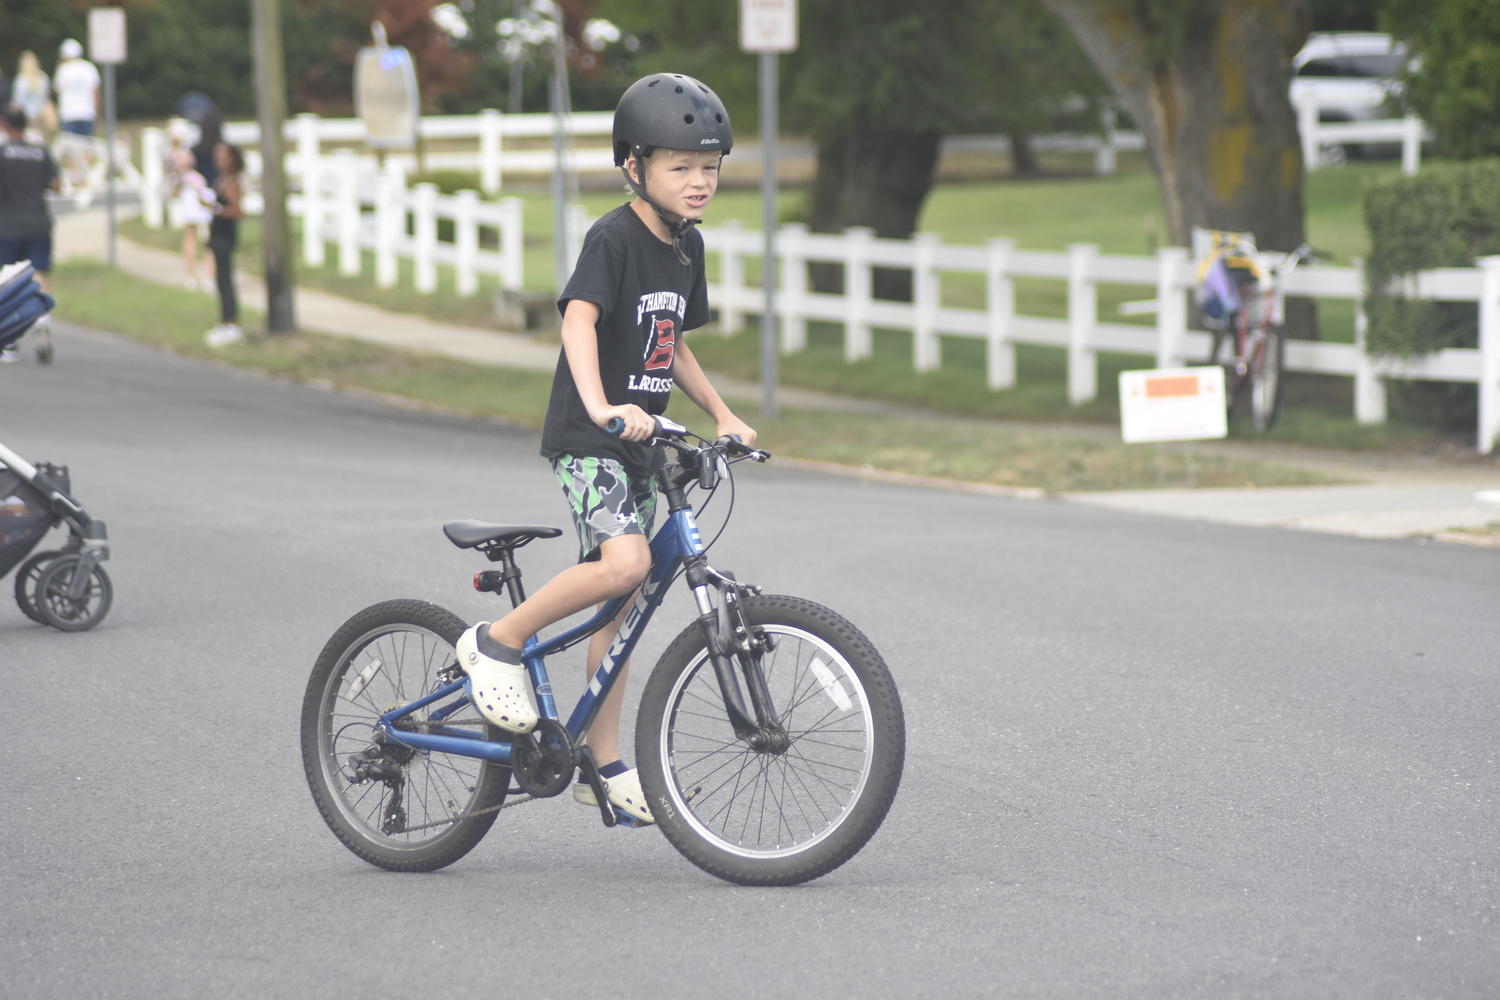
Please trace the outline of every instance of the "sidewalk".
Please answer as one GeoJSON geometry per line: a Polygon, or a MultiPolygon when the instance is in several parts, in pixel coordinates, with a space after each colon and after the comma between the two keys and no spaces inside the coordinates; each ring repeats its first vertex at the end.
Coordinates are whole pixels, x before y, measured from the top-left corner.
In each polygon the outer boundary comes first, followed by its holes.
{"type": "MultiPolygon", "coordinates": [[[[1500,510],[1474,501],[1476,491],[1500,489],[1500,463],[1490,460],[1449,460],[1439,457],[1329,452],[1237,442],[1196,444],[1204,451],[1223,450],[1325,471],[1360,485],[1253,489],[1169,489],[1063,494],[1061,501],[1133,512],[1239,525],[1274,526],[1375,538],[1426,536],[1442,540],[1500,547],[1500,530],[1485,530],[1485,526],[1500,524],[1500,510]]],[[[298,322],[305,329],[502,367],[551,372],[557,363],[558,349],[522,335],[479,330],[391,312],[318,291],[297,290],[298,322]]],[[[104,259],[107,251],[104,211],[97,208],[59,216],[56,237],[58,259],[104,259]]],[[[179,256],[120,239],[116,245],[119,267],[143,279],[180,288],[184,273],[179,256]]],[[[788,409],[880,413],[902,412],[898,406],[782,387],[778,398],[788,409]]],[[[727,399],[757,403],[761,389],[755,384],[713,375],[714,384],[727,399]]],[[[259,279],[239,273],[236,283],[242,302],[264,302],[264,285],[259,279]]],[[[1087,436],[1115,436],[1106,428],[1058,428],[1087,436]]]]}

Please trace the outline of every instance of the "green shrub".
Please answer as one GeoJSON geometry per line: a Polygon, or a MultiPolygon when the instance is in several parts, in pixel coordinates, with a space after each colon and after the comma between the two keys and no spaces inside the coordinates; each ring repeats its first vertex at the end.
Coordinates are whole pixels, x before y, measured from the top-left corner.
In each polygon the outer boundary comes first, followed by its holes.
{"type": "Polygon", "coordinates": [[[1402,292],[1402,279],[1423,269],[1473,266],[1474,257],[1500,253],[1500,159],[1428,166],[1416,177],[1403,178],[1370,188],[1365,197],[1365,214],[1373,248],[1366,269],[1367,286],[1368,346],[1373,353],[1409,357],[1445,347],[1477,347],[1478,323],[1477,304],[1436,302],[1407,298],[1402,292]]]}

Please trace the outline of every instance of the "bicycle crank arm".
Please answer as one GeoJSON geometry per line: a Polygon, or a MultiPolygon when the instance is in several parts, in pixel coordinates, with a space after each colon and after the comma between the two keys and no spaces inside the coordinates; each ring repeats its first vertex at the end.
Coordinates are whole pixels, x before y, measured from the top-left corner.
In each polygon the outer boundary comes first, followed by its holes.
{"type": "Polygon", "coordinates": [[[590,747],[585,745],[577,747],[578,768],[580,775],[593,791],[601,814],[601,819],[606,827],[614,827],[618,821],[614,807],[609,800],[590,747]]]}

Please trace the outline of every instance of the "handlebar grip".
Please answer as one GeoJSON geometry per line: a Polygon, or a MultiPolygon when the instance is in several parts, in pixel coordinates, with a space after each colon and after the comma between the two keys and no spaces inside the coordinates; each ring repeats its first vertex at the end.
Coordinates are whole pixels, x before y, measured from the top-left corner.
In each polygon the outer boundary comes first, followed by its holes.
{"type": "Polygon", "coordinates": [[[607,423],[604,428],[608,434],[617,436],[622,433],[625,427],[625,423],[623,419],[619,417],[613,417],[607,423]]]}

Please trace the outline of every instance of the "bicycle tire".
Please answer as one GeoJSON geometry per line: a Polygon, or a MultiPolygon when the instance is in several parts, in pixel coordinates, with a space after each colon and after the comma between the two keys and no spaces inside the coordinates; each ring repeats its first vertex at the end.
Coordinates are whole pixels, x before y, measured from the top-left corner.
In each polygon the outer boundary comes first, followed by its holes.
{"type": "Polygon", "coordinates": [[[53,561],[43,569],[37,581],[34,599],[38,610],[45,623],[63,631],[78,632],[93,628],[106,616],[112,604],[112,583],[107,573],[101,565],[95,564],[80,597],[71,597],[71,591],[82,556],[77,555],[63,555],[53,561]]]}
{"type": "Polygon", "coordinates": [[[1285,344],[1285,336],[1282,327],[1274,326],[1267,329],[1266,336],[1250,373],[1250,394],[1252,417],[1255,431],[1263,435],[1271,430],[1279,416],[1281,405],[1281,389],[1285,344]]]}
{"type": "Polygon", "coordinates": [[[689,625],[664,652],[643,691],[636,736],[637,767],[657,824],[674,847],[703,871],[737,884],[768,886],[799,884],[825,875],[853,857],[878,830],[895,797],[903,770],[905,742],[903,711],[889,670],[869,639],[843,617],[812,602],[787,596],[758,596],[742,601],[747,620],[775,638],[777,647],[763,656],[763,669],[779,715],[792,741],[784,754],[757,753],[732,733],[700,625],[689,625]]]}
{"type": "Polygon", "coordinates": [[[60,550],[44,550],[33,554],[18,568],[14,583],[14,592],[17,605],[28,618],[40,624],[48,624],[37,606],[35,598],[37,582],[49,562],[65,554],[60,550]]]}
{"type": "MultiPolygon", "coordinates": [[[[437,675],[456,661],[454,646],[467,624],[447,610],[420,600],[392,600],[373,605],[357,613],[335,632],[321,651],[310,677],[302,708],[301,742],[306,778],[323,820],[350,851],[371,864],[390,871],[433,871],[454,863],[475,847],[492,826],[508,790],[511,770],[507,766],[441,753],[419,753],[389,742],[382,761],[401,771],[398,785],[380,778],[352,781],[349,760],[374,746],[374,723],[388,710],[415,700],[442,685],[437,675]]],[[[448,724],[476,726],[491,740],[500,738],[499,731],[468,706],[448,718],[448,724]]]]}

